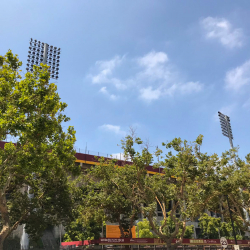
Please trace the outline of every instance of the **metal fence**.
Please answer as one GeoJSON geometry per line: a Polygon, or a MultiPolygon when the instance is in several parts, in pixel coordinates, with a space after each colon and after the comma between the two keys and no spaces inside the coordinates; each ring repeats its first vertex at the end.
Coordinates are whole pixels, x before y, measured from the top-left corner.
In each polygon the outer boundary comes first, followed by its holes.
{"type": "MultiPolygon", "coordinates": [[[[90,150],[86,149],[82,149],[75,146],[74,148],[76,152],[76,153],[80,153],[96,156],[108,158],[113,159],[121,160],[125,160],[125,159],[124,154],[122,153],[117,153],[111,154],[95,151],[90,150]]],[[[128,162],[129,160],[130,159],[126,159],[128,162]]]]}

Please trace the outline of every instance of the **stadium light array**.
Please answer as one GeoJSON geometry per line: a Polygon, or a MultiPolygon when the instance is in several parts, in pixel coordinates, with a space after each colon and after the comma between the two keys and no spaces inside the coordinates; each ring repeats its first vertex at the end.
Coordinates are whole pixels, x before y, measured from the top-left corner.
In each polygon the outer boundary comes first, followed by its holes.
{"type": "Polygon", "coordinates": [[[233,141],[232,143],[233,137],[232,130],[230,122],[230,118],[226,115],[225,115],[220,112],[218,112],[218,114],[220,121],[222,132],[223,135],[229,138],[229,140],[231,148],[233,148],[233,141]]]}
{"type": "Polygon", "coordinates": [[[26,70],[30,72],[33,72],[33,65],[38,65],[39,67],[40,63],[47,64],[49,67],[50,77],[57,80],[59,76],[59,72],[60,52],[61,52],[60,48],[50,46],[46,43],[41,42],[37,40],[33,40],[31,37],[30,42],[30,44],[28,53],[27,66],[26,70]]]}

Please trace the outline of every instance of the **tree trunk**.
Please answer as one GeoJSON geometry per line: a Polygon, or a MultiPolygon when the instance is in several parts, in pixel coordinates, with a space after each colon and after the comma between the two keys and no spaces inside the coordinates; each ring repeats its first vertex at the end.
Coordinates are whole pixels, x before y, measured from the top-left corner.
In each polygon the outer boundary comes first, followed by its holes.
{"type": "Polygon", "coordinates": [[[6,231],[2,233],[1,231],[0,238],[0,250],[1,250],[5,249],[3,248],[4,242],[8,235],[8,231],[6,231]]]}
{"type": "Polygon", "coordinates": [[[167,242],[167,250],[172,250],[171,243],[167,242]]]}
{"type": "Polygon", "coordinates": [[[121,224],[120,218],[119,217],[118,222],[121,236],[121,238],[124,238],[125,237],[124,232],[124,230],[121,224]]]}
{"type": "Polygon", "coordinates": [[[3,250],[3,246],[4,240],[3,241],[0,237],[0,250],[3,250]]]}
{"type": "Polygon", "coordinates": [[[0,250],[3,250],[3,245],[6,238],[9,235],[10,231],[10,226],[8,210],[6,202],[6,198],[5,195],[1,195],[3,196],[0,196],[0,211],[2,219],[2,224],[3,224],[2,228],[0,232],[0,250]]]}

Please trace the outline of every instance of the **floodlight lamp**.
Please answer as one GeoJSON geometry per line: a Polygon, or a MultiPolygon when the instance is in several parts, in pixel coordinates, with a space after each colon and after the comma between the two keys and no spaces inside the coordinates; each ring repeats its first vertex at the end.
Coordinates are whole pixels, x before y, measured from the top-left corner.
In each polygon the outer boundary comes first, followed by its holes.
{"type": "MultiPolygon", "coordinates": [[[[57,71],[59,68],[59,60],[56,59],[60,58],[56,56],[59,55],[60,48],[42,42],[37,40],[33,40],[31,37],[30,42],[30,46],[29,48],[27,62],[29,66],[28,67],[28,71],[32,72],[34,71],[30,69],[34,66],[32,65],[37,65],[41,63],[42,62],[50,66],[53,64],[53,66],[57,65],[57,71]]],[[[53,75],[51,75],[52,79],[54,77],[56,72],[53,72],[53,75]]],[[[50,72],[52,68],[47,70],[50,72]]]]}

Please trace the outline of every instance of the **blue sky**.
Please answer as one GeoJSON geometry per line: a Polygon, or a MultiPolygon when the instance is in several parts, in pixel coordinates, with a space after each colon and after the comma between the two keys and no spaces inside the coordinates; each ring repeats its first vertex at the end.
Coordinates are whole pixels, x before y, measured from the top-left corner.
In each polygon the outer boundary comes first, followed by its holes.
{"type": "Polygon", "coordinates": [[[222,136],[217,114],[218,110],[230,116],[234,137],[234,146],[240,145],[240,156],[243,157],[250,152],[250,136],[249,132],[250,116],[250,35],[250,0],[207,1],[203,0],[174,1],[166,0],[135,0],[131,1],[119,0],[70,0],[37,1],[29,0],[3,0],[1,4],[0,27],[0,54],[5,54],[9,48],[26,64],[29,41],[30,37],[61,48],[60,72],[58,82],[58,91],[63,101],[68,104],[67,115],[71,117],[69,124],[75,126],[77,139],[76,146],[84,151],[87,143],[88,150],[112,154],[122,152],[117,145],[128,132],[130,126],[135,127],[138,136],[149,141],[152,151],[158,145],[177,137],[193,141],[200,134],[204,134],[204,141],[201,150],[210,154],[215,153],[219,154],[229,148],[228,138],[222,136]]]}

